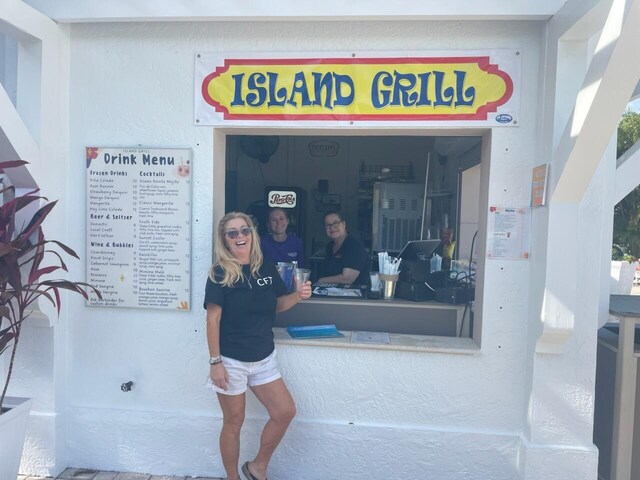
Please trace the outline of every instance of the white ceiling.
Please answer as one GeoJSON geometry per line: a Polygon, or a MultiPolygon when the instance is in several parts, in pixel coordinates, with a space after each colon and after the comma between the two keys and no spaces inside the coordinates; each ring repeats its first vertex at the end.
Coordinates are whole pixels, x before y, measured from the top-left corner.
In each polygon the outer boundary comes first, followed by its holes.
{"type": "Polygon", "coordinates": [[[448,157],[454,157],[460,155],[481,143],[481,137],[461,137],[457,136],[447,137],[441,136],[435,138],[434,147],[438,154],[448,157]]]}

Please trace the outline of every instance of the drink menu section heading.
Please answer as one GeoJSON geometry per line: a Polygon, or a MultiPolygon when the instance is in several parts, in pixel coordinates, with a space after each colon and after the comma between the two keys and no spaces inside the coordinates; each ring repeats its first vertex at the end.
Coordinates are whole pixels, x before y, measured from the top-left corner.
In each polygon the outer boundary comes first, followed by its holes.
{"type": "Polygon", "coordinates": [[[94,294],[87,301],[88,306],[152,308],[190,310],[191,228],[191,149],[120,148],[86,147],[87,175],[87,281],[101,292],[102,301],[94,294]]]}

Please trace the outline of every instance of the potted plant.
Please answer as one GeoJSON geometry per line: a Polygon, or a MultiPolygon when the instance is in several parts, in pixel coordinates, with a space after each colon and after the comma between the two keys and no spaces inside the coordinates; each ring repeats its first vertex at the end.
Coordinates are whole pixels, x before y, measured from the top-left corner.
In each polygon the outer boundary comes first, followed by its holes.
{"type": "MultiPolygon", "coordinates": [[[[89,284],[61,279],[48,279],[49,274],[60,271],[68,271],[62,253],[78,258],[74,251],[59,241],[46,239],[41,226],[57,202],[48,202],[46,198],[38,195],[38,189],[8,200],[0,205],[0,360],[6,364],[6,377],[0,383],[2,390],[0,394],[0,479],[17,479],[31,400],[8,397],[6,395],[13,368],[23,323],[37,306],[33,304],[40,298],[50,301],[59,313],[61,305],[60,289],[79,293],[88,299],[88,291],[94,291],[100,298],[100,293],[89,284]],[[36,210],[32,216],[27,212],[36,210]],[[8,363],[4,362],[8,354],[8,363]]],[[[0,162],[0,174],[6,169],[22,166],[29,162],[15,161],[0,162]]],[[[8,193],[15,193],[14,186],[0,188],[1,199],[8,193]]]]}

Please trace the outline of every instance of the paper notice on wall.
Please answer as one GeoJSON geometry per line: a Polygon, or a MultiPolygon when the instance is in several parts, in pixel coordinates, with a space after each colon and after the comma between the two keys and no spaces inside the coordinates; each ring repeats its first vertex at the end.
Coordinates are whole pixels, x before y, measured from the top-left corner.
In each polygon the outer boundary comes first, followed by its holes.
{"type": "Polygon", "coordinates": [[[514,259],[529,259],[530,232],[530,207],[515,208],[511,207],[502,207],[490,206],[488,226],[488,243],[487,258],[514,259]]]}
{"type": "Polygon", "coordinates": [[[87,281],[101,292],[102,300],[92,294],[86,303],[90,306],[151,308],[190,310],[191,222],[191,149],[120,148],[86,147],[87,187],[87,281]]]}
{"type": "Polygon", "coordinates": [[[548,174],[549,164],[542,164],[544,165],[539,165],[533,168],[532,173],[531,202],[532,207],[544,206],[546,198],[546,190],[548,179],[548,174]]]}

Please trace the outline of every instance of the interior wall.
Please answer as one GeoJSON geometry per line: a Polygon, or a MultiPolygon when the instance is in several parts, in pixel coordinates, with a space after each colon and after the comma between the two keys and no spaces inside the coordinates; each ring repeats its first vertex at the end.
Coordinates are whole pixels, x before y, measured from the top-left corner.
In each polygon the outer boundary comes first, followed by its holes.
{"type": "Polygon", "coordinates": [[[472,258],[478,260],[478,248],[477,239],[473,246],[473,252],[471,249],[474,236],[479,227],[479,220],[480,212],[478,207],[480,195],[481,164],[479,164],[461,172],[460,230],[457,236],[458,240],[457,249],[458,251],[457,258],[467,260],[472,258]]]}
{"type": "MultiPolygon", "coordinates": [[[[227,156],[227,173],[236,183],[237,200],[229,205],[228,210],[234,208],[245,210],[254,202],[262,198],[265,186],[280,186],[301,187],[306,193],[306,229],[303,236],[307,257],[322,249],[328,240],[323,227],[323,212],[333,209],[339,210],[345,217],[349,231],[365,240],[369,235],[360,229],[359,206],[367,196],[371,170],[385,168],[409,173],[401,178],[395,177],[397,181],[424,184],[428,158],[430,167],[428,195],[427,228],[432,222],[438,225],[433,232],[436,238],[445,226],[442,213],[446,212],[449,226],[456,228],[456,198],[460,162],[479,163],[480,148],[472,148],[464,159],[459,155],[448,157],[439,153],[434,146],[434,136],[281,136],[279,147],[266,164],[250,157],[238,147],[239,136],[228,135],[228,147],[234,156],[227,156]],[[336,205],[322,204],[318,181],[327,180],[329,194],[340,195],[340,203],[336,205]],[[330,155],[314,155],[312,146],[318,143],[331,144],[330,155]]],[[[478,137],[438,137],[446,140],[448,149],[463,151],[468,148],[471,142],[479,142],[478,137]]],[[[479,189],[479,183],[468,196],[473,215],[477,224],[479,189]]],[[[380,181],[394,181],[393,174],[380,176],[380,181]]],[[[371,213],[368,217],[371,224],[371,213]]]]}

